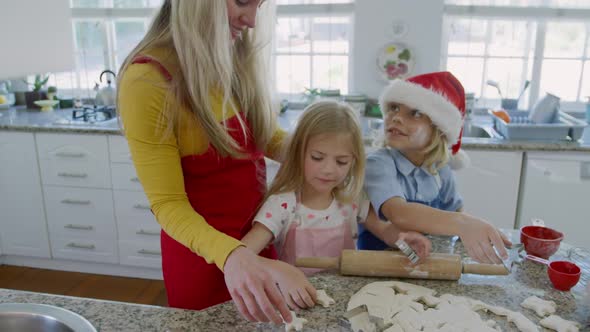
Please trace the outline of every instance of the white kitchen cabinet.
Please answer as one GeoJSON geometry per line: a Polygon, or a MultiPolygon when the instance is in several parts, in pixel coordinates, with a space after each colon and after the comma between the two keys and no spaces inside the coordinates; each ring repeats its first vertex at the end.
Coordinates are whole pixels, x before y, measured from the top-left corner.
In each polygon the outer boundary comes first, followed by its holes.
{"type": "Polygon", "coordinates": [[[42,192],[34,137],[32,133],[16,132],[0,132],[0,234],[3,254],[49,258],[50,254],[47,227],[43,204],[42,192]]]}
{"type": "Polygon", "coordinates": [[[42,180],[44,185],[68,186],[94,188],[110,188],[111,185],[107,139],[104,135],[86,135],[64,134],[36,133],[42,180]]]}
{"type": "Polygon", "coordinates": [[[542,152],[526,152],[523,185],[518,221],[518,226],[529,225],[532,218],[544,219],[546,226],[562,231],[565,236],[564,241],[575,246],[590,248],[590,213],[588,207],[590,196],[590,153],[542,152]]]}
{"type": "Polygon", "coordinates": [[[471,160],[471,166],[455,172],[458,190],[464,200],[464,211],[470,214],[484,219],[498,227],[509,229],[515,228],[516,213],[517,209],[520,176],[522,163],[523,153],[519,151],[465,150],[471,160]]]}
{"type": "Polygon", "coordinates": [[[114,212],[112,191],[104,189],[76,188],[69,187],[45,186],[44,189],[48,227],[52,239],[54,236],[85,238],[105,240],[107,241],[116,240],[117,234],[114,212]]]}
{"type": "Polygon", "coordinates": [[[160,227],[150,209],[150,205],[136,174],[130,155],[127,142],[123,136],[109,136],[108,140],[110,153],[112,183],[119,244],[119,258],[120,264],[133,266],[153,268],[161,268],[160,227]]]}

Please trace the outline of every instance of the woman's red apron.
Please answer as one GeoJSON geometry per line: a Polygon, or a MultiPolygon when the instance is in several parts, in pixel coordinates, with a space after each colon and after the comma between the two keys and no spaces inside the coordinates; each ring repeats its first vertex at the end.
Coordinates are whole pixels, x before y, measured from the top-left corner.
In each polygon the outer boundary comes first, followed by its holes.
{"type": "MultiPolygon", "coordinates": [[[[236,159],[229,157],[221,157],[211,145],[206,152],[200,155],[189,155],[181,158],[185,189],[190,203],[196,212],[203,216],[209,225],[222,232],[237,239],[241,239],[251,228],[252,219],[264,196],[266,173],[263,152],[257,149],[250,134],[245,138],[236,115],[225,122],[231,136],[251,158],[245,159],[236,159]]],[[[173,307],[200,310],[230,300],[230,295],[225,284],[224,275],[215,264],[209,264],[202,258],[172,238],[162,230],[161,235],[162,267],[169,305],[173,307]]],[[[153,58],[140,56],[134,59],[133,63],[152,63],[157,66],[166,79],[171,80],[169,72],[153,58]]],[[[275,248],[271,246],[261,252],[261,256],[277,259],[275,248]]]]}

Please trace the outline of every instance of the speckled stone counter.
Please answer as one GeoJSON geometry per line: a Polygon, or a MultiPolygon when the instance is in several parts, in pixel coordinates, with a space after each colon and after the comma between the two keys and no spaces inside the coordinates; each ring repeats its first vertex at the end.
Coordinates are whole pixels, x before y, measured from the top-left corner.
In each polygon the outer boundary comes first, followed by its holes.
{"type": "Polygon", "coordinates": [[[50,132],[61,133],[84,134],[121,134],[121,132],[117,119],[108,120],[103,122],[87,123],[72,120],[72,110],[57,110],[46,112],[11,108],[10,110],[0,110],[0,130],[35,132],[50,132]]]}
{"type": "MultiPolygon", "coordinates": [[[[30,302],[56,305],[80,314],[86,318],[100,331],[276,331],[282,331],[285,327],[264,323],[250,323],[240,317],[231,302],[216,306],[200,312],[115,302],[67,297],[0,289],[0,302],[30,302]]],[[[402,280],[435,289],[439,295],[446,293],[465,296],[481,300],[490,304],[503,306],[511,310],[518,310],[538,324],[539,319],[530,311],[520,307],[520,303],[527,297],[533,295],[555,301],[557,305],[557,314],[566,319],[575,320],[583,324],[581,331],[590,331],[590,299],[585,290],[590,278],[590,251],[571,247],[563,244],[559,251],[552,259],[566,258],[577,263],[583,269],[581,281],[569,292],[563,292],[553,289],[546,275],[546,266],[527,261],[514,266],[512,273],[508,276],[487,276],[465,275],[458,281],[402,280]]],[[[346,277],[326,272],[311,278],[311,282],[319,289],[326,289],[337,303],[329,308],[316,307],[310,310],[303,311],[299,314],[310,322],[304,326],[304,331],[350,331],[347,322],[342,318],[350,296],[369,282],[389,280],[385,278],[346,277]]],[[[462,254],[460,242],[456,243],[450,239],[437,237],[433,242],[434,251],[462,254]]],[[[505,318],[496,318],[503,331],[517,331],[514,325],[507,324],[505,318]]],[[[512,238],[516,240],[516,233],[512,233],[512,238]]]]}
{"type": "MultiPolygon", "coordinates": [[[[86,124],[79,121],[71,121],[71,110],[57,110],[49,112],[30,111],[12,108],[8,110],[0,110],[0,130],[67,133],[84,134],[107,134],[120,135],[121,131],[117,119],[91,124],[86,124]]],[[[590,152],[590,128],[586,128],[580,140],[576,142],[566,141],[521,141],[492,138],[484,138],[464,137],[462,143],[463,149],[492,150],[543,151],[590,152]]],[[[278,117],[280,126],[288,130],[294,127],[301,112],[289,110],[278,117]]],[[[377,125],[381,119],[363,118],[362,124],[364,133],[369,135],[371,129],[377,125]]],[[[486,125],[490,121],[489,117],[481,116],[476,116],[474,123],[486,125]]]]}

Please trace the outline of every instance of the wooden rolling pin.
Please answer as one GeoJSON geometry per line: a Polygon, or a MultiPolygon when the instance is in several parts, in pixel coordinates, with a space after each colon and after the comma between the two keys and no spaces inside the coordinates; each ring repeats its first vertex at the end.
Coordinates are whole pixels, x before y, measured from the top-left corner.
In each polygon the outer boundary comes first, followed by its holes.
{"type": "Polygon", "coordinates": [[[463,263],[459,255],[453,254],[431,253],[428,258],[418,265],[412,265],[409,259],[402,252],[388,251],[354,250],[343,250],[341,257],[307,257],[297,258],[295,265],[299,267],[307,268],[338,269],[342,275],[365,276],[393,277],[423,279],[454,280],[458,280],[462,273],[486,275],[508,275],[510,271],[502,264],[479,264],[463,263]]]}

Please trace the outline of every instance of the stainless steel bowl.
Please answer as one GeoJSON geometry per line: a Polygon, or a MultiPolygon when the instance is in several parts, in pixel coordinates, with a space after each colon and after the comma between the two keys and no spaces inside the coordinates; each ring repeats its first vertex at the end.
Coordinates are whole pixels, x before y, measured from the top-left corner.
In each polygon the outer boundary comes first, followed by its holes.
{"type": "Polygon", "coordinates": [[[13,331],[42,332],[96,332],[96,329],[83,317],[75,313],[65,309],[54,306],[41,304],[19,303],[6,303],[0,305],[0,331],[7,332],[13,331]]]}

